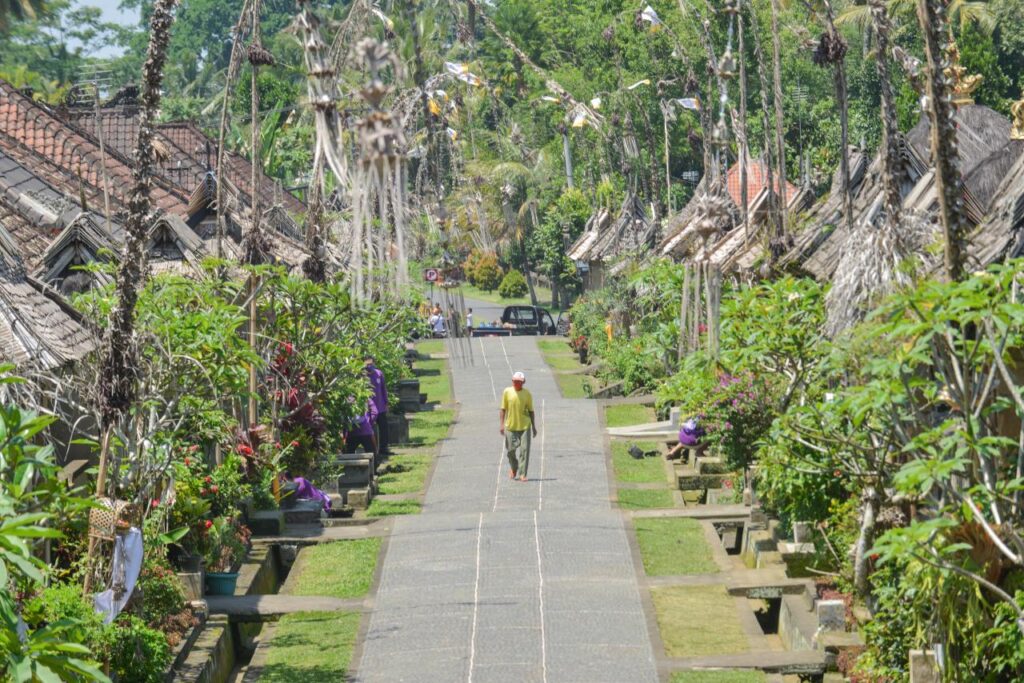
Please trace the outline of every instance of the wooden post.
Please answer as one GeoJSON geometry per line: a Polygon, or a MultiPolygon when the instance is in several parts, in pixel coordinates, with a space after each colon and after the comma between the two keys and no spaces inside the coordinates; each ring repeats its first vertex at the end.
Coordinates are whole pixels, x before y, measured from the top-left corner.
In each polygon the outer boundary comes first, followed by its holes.
{"type": "Polygon", "coordinates": [[[678,360],[680,365],[686,353],[687,314],[689,296],[690,274],[690,270],[688,265],[684,265],[684,279],[682,291],[680,317],[680,333],[678,347],[678,360]]]}
{"type": "MultiPolygon", "coordinates": [[[[101,440],[101,447],[96,486],[96,499],[104,497],[107,465],[112,428],[109,424],[104,430],[101,440]]],[[[87,597],[91,592],[92,587],[94,563],[96,548],[99,540],[90,533],[89,536],[86,563],[86,572],[84,586],[84,593],[87,597]]]]}

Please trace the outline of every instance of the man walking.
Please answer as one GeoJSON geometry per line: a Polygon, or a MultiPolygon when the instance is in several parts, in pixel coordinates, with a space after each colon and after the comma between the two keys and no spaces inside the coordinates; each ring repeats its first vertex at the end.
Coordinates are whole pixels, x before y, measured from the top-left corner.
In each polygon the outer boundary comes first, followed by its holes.
{"type": "Polygon", "coordinates": [[[523,372],[515,372],[512,377],[512,386],[505,389],[503,393],[500,411],[500,432],[505,438],[505,448],[510,467],[510,478],[525,482],[527,478],[530,452],[531,436],[536,437],[537,433],[532,395],[524,386],[526,378],[523,372]]]}

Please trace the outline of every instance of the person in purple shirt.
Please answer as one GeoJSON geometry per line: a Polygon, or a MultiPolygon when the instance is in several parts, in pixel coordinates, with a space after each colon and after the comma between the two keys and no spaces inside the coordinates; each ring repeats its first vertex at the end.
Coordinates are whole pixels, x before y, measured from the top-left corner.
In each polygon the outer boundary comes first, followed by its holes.
{"type": "Polygon", "coordinates": [[[356,452],[357,447],[361,445],[366,453],[377,453],[377,445],[374,427],[378,417],[377,409],[372,397],[367,403],[367,412],[355,418],[352,425],[345,436],[345,448],[344,453],[349,454],[356,452]]]}
{"type": "Polygon", "coordinates": [[[291,484],[295,484],[295,490],[294,494],[295,500],[314,500],[320,502],[326,512],[330,512],[331,508],[331,500],[329,496],[303,477],[294,477],[290,471],[285,471],[284,476],[285,480],[291,484]]]}
{"type": "Polygon", "coordinates": [[[384,455],[391,454],[388,444],[388,394],[386,384],[386,379],[383,373],[375,364],[375,358],[368,354],[364,359],[367,376],[370,382],[372,394],[372,399],[377,411],[377,417],[375,422],[378,453],[384,455]]]}

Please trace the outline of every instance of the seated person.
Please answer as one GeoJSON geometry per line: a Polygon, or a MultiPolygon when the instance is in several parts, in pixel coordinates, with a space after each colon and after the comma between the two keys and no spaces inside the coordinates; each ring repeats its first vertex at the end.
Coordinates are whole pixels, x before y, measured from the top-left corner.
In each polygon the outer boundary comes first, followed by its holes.
{"type": "Polygon", "coordinates": [[[442,337],[446,336],[446,326],[444,317],[440,313],[436,313],[430,317],[429,322],[434,337],[442,337]]]}
{"type": "Polygon", "coordinates": [[[678,433],[678,444],[672,448],[666,456],[669,459],[675,459],[680,457],[685,449],[701,447],[700,440],[705,434],[705,430],[701,427],[697,418],[691,418],[683,423],[678,433]]]}
{"type": "Polygon", "coordinates": [[[294,489],[293,498],[298,501],[307,500],[317,501],[321,503],[325,512],[330,512],[331,508],[331,500],[329,496],[303,477],[294,477],[290,471],[285,471],[283,475],[284,480],[291,486],[288,487],[294,489]]]}

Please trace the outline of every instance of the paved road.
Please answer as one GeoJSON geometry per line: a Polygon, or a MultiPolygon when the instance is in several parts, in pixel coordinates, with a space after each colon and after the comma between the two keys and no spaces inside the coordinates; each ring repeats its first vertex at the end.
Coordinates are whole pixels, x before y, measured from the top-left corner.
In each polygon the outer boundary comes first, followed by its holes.
{"type": "Polygon", "coordinates": [[[452,439],[444,443],[422,515],[396,518],[356,679],[361,682],[576,683],[641,683],[658,680],[622,515],[612,508],[595,402],[560,399],[554,380],[532,338],[473,340],[472,355],[456,340],[449,341],[456,397],[462,406],[452,439]],[[541,434],[534,443],[529,483],[510,482],[502,456],[497,417],[497,400],[514,370],[523,370],[534,395],[541,434]]]}

